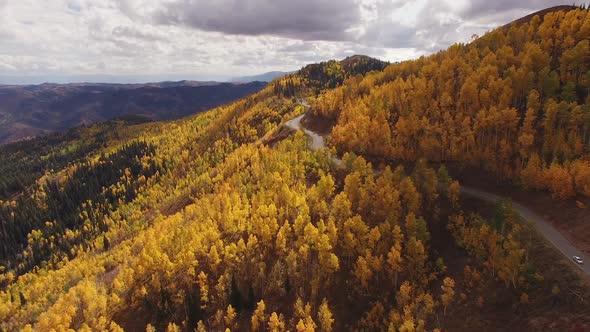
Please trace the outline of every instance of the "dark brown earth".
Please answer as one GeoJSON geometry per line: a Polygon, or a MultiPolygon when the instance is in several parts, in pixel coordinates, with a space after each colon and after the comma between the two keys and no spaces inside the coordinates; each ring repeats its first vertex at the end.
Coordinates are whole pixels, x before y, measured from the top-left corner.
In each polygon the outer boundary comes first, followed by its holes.
{"type": "Polygon", "coordinates": [[[313,114],[309,112],[307,112],[301,121],[301,124],[306,128],[321,135],[325,135],[329,134],[336,123],[336,120],[326,119],[321,117],[313,114]]]}

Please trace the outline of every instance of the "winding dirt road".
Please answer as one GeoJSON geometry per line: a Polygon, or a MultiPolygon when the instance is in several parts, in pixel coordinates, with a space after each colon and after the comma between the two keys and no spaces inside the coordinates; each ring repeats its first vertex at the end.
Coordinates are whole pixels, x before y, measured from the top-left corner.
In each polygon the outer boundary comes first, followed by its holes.
{"type": "Polygon", "coordinates": [[[326,148],[324,137],[319,134],[308,129],[302,126],[301,121],[305,114],[303,114],[295,118],[286,122],[285,125],[290,128],[294,130],[303,130],[305,134],[311,138],[311,144],[310,148],[313,150],[317,150],[321,148],[326,148]]]}
{"type": "MultiPolygon", "coordinates": [[[[530,209],[518,203],[513,201],[512,205],[514,209],[521,217],[527,221],[542,235],[575,266],[585,273],[587,277],[590,277],[590,257],[579,250],[569,241],[545,218],[537,214],[530,209]],[[579,264],[574,262],[572,256],[579,256],[584,262],[584,264],[579,264]]],[[[305,134],[311,138],[311,149],[316,150],[326,147],[324,137],[321,135],[302,126],[301,121],[306,113],[286,122],[285,125],[294,130],[303,130],[305,134]]],[[[498,195],[473,188],[461,186],[462,193],[489,202],[493,203],[506,198],[498,195]]],[[[307,112],[310,106],[306,101],[301,99],[297,102],[305,107],[307,112]]],[[[334,161],[337,165],[341,164],[343,160],[333,157],[334,161]]]]}

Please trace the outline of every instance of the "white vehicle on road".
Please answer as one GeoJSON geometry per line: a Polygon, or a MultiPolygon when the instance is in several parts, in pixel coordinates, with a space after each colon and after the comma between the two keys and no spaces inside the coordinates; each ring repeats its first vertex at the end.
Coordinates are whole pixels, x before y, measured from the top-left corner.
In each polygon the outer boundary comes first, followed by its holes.
{"type": "Polygon", "coordinates": [[[583,264],[583,260],[578,256],[574,256],[576,255],[572,256],[573,260],[577,263],[579,264],[583,264]]]}

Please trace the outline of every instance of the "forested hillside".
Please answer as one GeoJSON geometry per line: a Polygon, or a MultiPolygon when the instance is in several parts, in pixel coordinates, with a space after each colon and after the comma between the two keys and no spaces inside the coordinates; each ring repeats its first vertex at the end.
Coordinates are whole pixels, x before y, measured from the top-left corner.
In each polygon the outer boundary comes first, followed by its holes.
{"type": "Polygon", "coordinates": [[[590,95],[590,16],[587,10],[564,6],[567,10],[546,10],[544,16],[535,16],[495,30],[468,44],[458,44],[430,56],[389,66],[385,70],[367,76],[350,78],[344,85],[320,96],[312,109],[316,114],[338,120],[332,134],[332,142],[338,149],[391,160],[415,160],[422,158],[439,162],[456,162],[482,168],[531,188],[548,189],[558,198],[570,198],[576,195],[590,196],[590,95]]]}
{"type": "Polygon", "coordinates": [[[364,56],[311,65],[274,81],[258,93],[204,113],[168,123],[127,124],[118,122],[95,126],[0,152],[9,161],[0,204],[0,330],[11,331],[345,331],[537,330],[562,331],[590,326],[590,286],[516,214],[508,200],[489,205],[461,196],[461,184],[450,176],[446,166],[429,163],[453,161],[478,166],[530,186],[549,188],[559,197],[588,194],[588,104],[590,15],[583,9],[551,13],[516,26],[495,30],[468,45],[457,45],[427,58],[391,65],[364,56]],[[310,150],[306,134],[288,129],[284,123],[306,112],[337,121],[330,139],[336,149],[310,150]],[[570,180],[570,191],[554,190],[553,183],[562,183],[560,176],[570,180]],[[29,177],[17,176],[19,166],[29,177]],[[367,160],[380,160],[379,167],[367,160]]]}
{"type": "Polygon", "coordinates": [[[272,82],[275,94],[280,96],[291,97],[302,92],[306,94],[318,95],[323,91],[339,86],[347,79],[358,75],[361,76],[372,71],[380,71],[387,67],[388,63],[380,60],[360,55],[354,55],[346,58],[340,61],[332,60],[315,64],[311,64],[304,67],[298,72],[272,82]]]}

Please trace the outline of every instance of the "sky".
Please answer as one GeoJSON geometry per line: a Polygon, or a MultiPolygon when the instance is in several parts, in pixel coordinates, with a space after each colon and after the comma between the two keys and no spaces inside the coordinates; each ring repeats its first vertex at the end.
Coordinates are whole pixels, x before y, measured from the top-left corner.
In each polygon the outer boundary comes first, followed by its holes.
{"type": "Polygon", "coordinates": [[[63,83],[80,81],[137,82],[187,79],[198,80],[224,80],[237,76],[259,74],[273,70],[292,71],[310,63],[341,58],[355,54],[363,54],[392,62],[410,59],[435,52],[457,42],[468,42],[473,34],[481,34],[537,10],[562,3],[553,0],[269,0],[0,0],[0,84],[27,84],[47,82],[63,83]]]}

